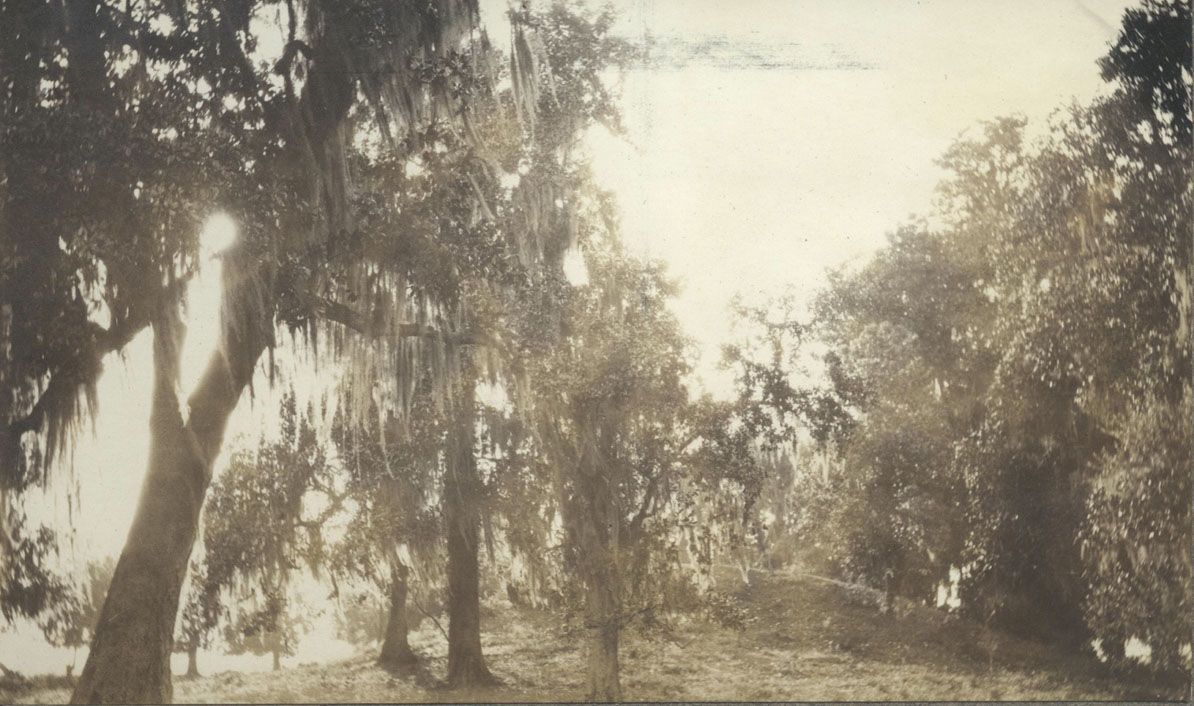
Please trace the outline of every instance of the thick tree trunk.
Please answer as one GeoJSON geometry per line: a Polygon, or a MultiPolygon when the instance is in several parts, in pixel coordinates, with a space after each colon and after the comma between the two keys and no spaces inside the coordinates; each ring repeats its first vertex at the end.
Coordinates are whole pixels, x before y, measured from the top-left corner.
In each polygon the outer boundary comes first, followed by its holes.
{"type": "Polygon", "coordinates": [[[155,386],[150,422],[151,440],[149,466],[136,514],[105,600],[89,655],[73,697],[75,703],[116,702],[140,703],[167,702],[171,699],[170,660],[179,596],[195,535],[201,504],[208,482],[208,468],[189,441],[175,392],[179,342],[175,319],[173,324],[163,318],[154,325],[155,386]]]}
{"type": "Polygon", "coordinates": [[[172,698],[170,658],[173,648],[173,632],[182,587],[214,461],[222,444],[226,424],[272,332],[264,300],[258,308],[245,304],[241,286],[259,286],[240,277],[229,257],[224,274],[226,296],[238,297],[237,319],[223,322],[222,340],[189,402],[190,417],[183,423],[176,391],[181,332],[176,310],[158,316],[154,323],[155,383],[150,425],[151,443],[148,467],[138,507],[99,617],[90,653],[71,700],[75,703],[169,703],[172,698]]]}
{"type": "Polygon", "coordinates": [[[186,675],[187,678],[198,678],[200,675],[197,663],[197,645],[192,645],[187,649],[188,661],[188,665],[186,675]]]}
{"type": "Polygon", "coordinates": [[[444,486],[444,506],[448,551],[449,644],[447,683],[455,688],[492,682],[493,678],[484,662],[480,637],[479,568],[479,520],[480,484],[474,452],[474,423],[475,383],[466,372],[454,421],[449,432],[447,463],[444,486]]]}
{"type": "Polygon", "coordinates": [[[406,615],[406,607],[409,569],[396,561],[391,570],[391,584],[389,617],[386,626],[384,639],[378,660],[379,665],[391,670],[397,670],[408,667],[417,662],[417,657],[411,649],[408,640],[408,625],[406,615]]]}
{"type": "Polygon", "coordinates": [[[277,648],[272,651],[272,659],[273,657],[272,667],[273,671],[280,671],[281,667],[280,658],[280,652],[277,648]]]}

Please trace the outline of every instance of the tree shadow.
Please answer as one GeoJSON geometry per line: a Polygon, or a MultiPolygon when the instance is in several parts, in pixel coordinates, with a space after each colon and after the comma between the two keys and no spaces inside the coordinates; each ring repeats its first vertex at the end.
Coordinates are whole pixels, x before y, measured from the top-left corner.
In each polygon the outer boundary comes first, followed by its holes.
{"type": "Polygon", "coordinates": [[[428,667],[426,660],[412,654],[409,658],[398,660],[376,660],[376,665],[393,677],[404,680],[412,680],[418,687],[429,691],[437,688],[439,683],[428,667]]]}

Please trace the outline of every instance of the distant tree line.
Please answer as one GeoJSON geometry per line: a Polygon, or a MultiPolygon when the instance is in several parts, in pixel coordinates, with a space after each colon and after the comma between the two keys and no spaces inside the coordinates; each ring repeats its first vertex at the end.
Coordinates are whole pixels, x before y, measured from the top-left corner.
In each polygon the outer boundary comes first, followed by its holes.
{"type": "MultiPolygon", "coordinates": [[[[1190,93],[1191,23],[1189,2],[1149,2],[1126,13],[1118,39],[1100,63],[1110,95],[1056,111],[1041,138],[1029,139],[1022,117],[999,118],[960,138],[938,162],[946,171],[933,213],[897,228],[872,262],[835,273],[814,308],[789,345],[816,342],[826,347],[823,360],[829,400],[812,415],[811,448],[771,460],[776,467],[756,513],[768,513],[771,548],[843,575],[933,606],[953,582],[962,613],[1008,630],[1082,648],[1097,639],[1106,658],[1122,664],[1126,639],[1136,637],[1151,649],[1150,664],[1157,670],[1188,673],[1191,611],[1191,445],[1192,201],[1190,93]]],[[[806,399],[811,392],[783,382],[781,399],[806,399]]],[[[743,352],[733,347],[729,361],[749,377],[743,352]]],[[[786,321],[778,302],[768,313],[786,321]]],[[[759,358],[754,365],[786,372],[759,358]]]]}

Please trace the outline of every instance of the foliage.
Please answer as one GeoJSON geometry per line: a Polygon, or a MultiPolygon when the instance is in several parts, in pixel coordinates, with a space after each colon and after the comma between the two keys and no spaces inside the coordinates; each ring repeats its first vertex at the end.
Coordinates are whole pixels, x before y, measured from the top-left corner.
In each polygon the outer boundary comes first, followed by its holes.
{"type": "Polygon", "coordinates": [[[50,568],[49,558],[58,553],[57,537],[50,528],[42,526],[31,536],[24,535],[25,523],[16,518],[8,527],[8,531],[0,534],[0,555],[4,559],[0,566],[0,612],[8,626],[19,618],[43,618],[47,625],[53,624],[51,631],[57,630],[57,623],[69,621],[76,603],[68,580],[50,568]]]}
{"type": "Polygon", "coordinates": [[[292,572],[305,566],[314,572],[319,570],[324,557],[323,522],[333,515],[345,498],[343,492],[336,490],[334,471],[311,423],[311,411],[300,416],[293,391],[284,395],[280,406],[281,428],[279,438],[269,443],[263,438],[255,452],[243,450],[235,454],[229,466],[212,487],[204,513],[204,571],[192,576],[193,593],[184,611],[184,626],[199,634],[211,628],[216,609],[210,602],[223,592],[244,605],[239,606],[224,629],[225,637],[234,650],[291,654],[301,621],[288,611],[287,589],[292,572]],[[313,517],[310,506],[316,503],[323,505],[313,517]],[[187,611],[196,619],[193,623],[185,621],[187,611]]]}
{"type": "Polygon", "coordinates": [[[1080,646],[1094,635],[1116,651],[1131,634],[1155,642],[1156,666],[1172,666],[1179,642],[1167,630],[1183,603],[1163,597],[1189,581],[1187,563],[1177,551],[1185,524],[1142,564],[1119,558],[1117,547],[1153,546],[1153,526],[1176,511],[1149,483],[1181,490],[1166,460],[1187,454],[1189,412],[1182,407],[1190,375],[1190,303],[1189,4],[1152,2],[1125,14],[1122,34],[1101,66],[1116,93],[1055,115],[1044,138],[1029,142],[1023,118],[1000,118],[954,144],[940,161],[947,173],[932,226],[913,223],[898,229],[874,260],[855,272],[836,273],[817,303],[813,331],[831,350],[825,360],[834,398],[850,420],[826,437],[841,454],[830,479],[799,482],[814,514],[810,542],[829,544],[840,570],[875,585],[887,570],[917,598],[959,569],[962,612],[1012,629],[1080,646]],[[1149,422],[1157,426],[1149,438],[1158,462],[1136,485],[1125,468],[1149,422]],[[1138,606],[1129,618],[1112,618],[1114,599],[1138,606]]]}
{"type": "Polygon", "coordinates": [[[335,613],[337,637],[351,644],[361,646],[381,643],[385,636],[390,605],[375,592],[367,590],[360,590],[348,594],[341,592],[338,609],[335,613]]]}
{"type": "Polygon", "coordinates": [[[1100,62],[1104,79],[1119,81],[1156,126],[1171,134],[1174,142],[1188,145],[1191,135],[1190,96],[1190,67],[1194,64],[1190,31],[1191,5],[1189,0],[1146,0],[1142,5],[1125,11],[1121,31],[1110,52],[1100,62]]]}
{"type": "Polygon", "coordinates": [[[442,410],[437,410],[427,385],[420,388],[405,420],[390,412],[383,418],[373,414],[362,424],[353,424],[343,415],[333,422],[333,436],[344,478],[345,507],[352,510],[346,518],[342,535],[330,546],[325,563],[338,599],[337,625],[345,638],[357,645],[384,639],[392,581],[405,580],[416,603],[429,604],[443,569],[441,511],[436,493],[443,470],[441,457],[447,420],[442,410]],[[414,579],[397,578],[401,568],[414,579]]]}
{"type": "Polygon", "coordinates": [[[1132,635],[1151,647],[1151,665],[1160,671],[1189,669],[1189,658],[1181,654],[1182,644],[1189,645],[1188,619],[1192,611],[1191,526],[1191,441],[1189,430],[1192,415],[1190,386],[1179,403],[1157,401],[1130,414],[1117,428],[1118,448],[1103,455],[1096,464],[1097,474],[1087,501],[1087,523],[1082,535],[1082,552],[1092,584],[1085,601],[1087,621],[1102,638],[1104,652],[1122,661],[1122,641],[1132,635]]]}
{"type": "Polygon", "coordinates": [[[0,240],[0,322],[6,343],[0,366],[0,424],[5,488],[19,490],[44,481],[50,464],[96,405],[94,386],[106,354],[121,350],[153,317],[155,304],[180,300],[185,280],[200,266],[198,235],[205,215],[220,208],[237,214],[248,233],[256,223],[272,223],[285,203],[262,197],[262,188],[277,181],[265,161],[246,161],[244,155],[270,152],[269,131],[261,129],[264,107],[279,97],[276,92],[250,96],[232,56],[215,45],[227,29],[215,2],[196,3],[187,19],[172,18],[194,32],[174,36],[165,30],[166,8],[79,2],[67,9],[36,2],[7,2],[1,9],[4,124],[0,136],[5,186],[2,205],[5,237],[0,240]]]}
{"type": "Polygon", "coordinates": [[[878,586],[889,571],[900,591],[919,600],[935,600],[937,582],[947,580],[950,566],[958,564],[963,523],[957,501],[962,495],[961,481],[952,462],[953,443],[967,434],[977,419],[976,399],[990,375],[991,359],[981,335],[990,315],[990,301],[981,293],[982,277],[957,243],[909,224],[892,235],[887,248],[857,274],[836,273],[817,302],[815,326],[821,338],[831,345],[825,362],[837,401],[852,413],[851,431],[832,436],[841,458],[829,481],[838,500],[828,509],[818,540],[829,541],[850,577],[878,586]]]}
{"type": "MultiPolygon", "coordinates": [[[[1108,575],[1097,568],[1084,574],[1076,540],[1090,516],[1104,516],[1098,478],[1107,457],[1121,452],[1124,419],[1137,415],[1168,414],[1189,384],[1190,256],[1187,237],[1191,199],[1189,146],[1141,134],[1135,122],[1130,89],[1084,109],[1072,109],[1036,151],[1024,153],[1021,187],[1010,222],[995,234],[1000,318],[994,335],[1002,355],[988,397],[988,419],[962,450],[961,460],[971,465],[971,557],[978,560],[970,585],[991,579],[1000,556],[1008,560],[998,581],[1014,595],[997,597],[993,609],[1051,629],[1081,635],[1083,596],[1106,595],[1108,575]],[[1041,596],[1054,596],[1048,610],[1040,606],[1041,596]]],[[[1126,15],[1123,37],[1106,66],[1122,66],[1114,55],[1136,40],[1170,52],[1150,67],[1163,74],[1180,65],[1190,39],[1176,42],[1138,35],[1140,13],[1126,15]]],[[[1168,511],[1158,496],[1123,507],[1139,514],[1122,525],[1123,540],[1134,544],[1148,541],[1136,532],[1168,511]]],[[[1168,96],[1149,95],[1167,106],[1188,102],[1188,91],[1156,76],[1145,84],[1168,87],[1168,96]]],[[[1152,619],[1137,623],[1135,633],[1152,633],[1152,619]]],[[[1113,631],[1103,636],[1111,644],[1126,637],[1113,631]]],[[[1085,621],[1096,632],[1109,624],[1085,621]]],[[[1175,648],[1158,644],[1159,655],[1175,648]]]]}
{"type": "Polygon", "coordinates": [[[581,611],[592,654],[589,671],[591,698],[617,698],[617,645],[619,632],[634,621],[649,624],[674,611],[694,607],[703,574],[706,582],[717,532],[738,521],[755,472],[746,433],[732,428],[730,407],[707,400],[690,400],[684,380],[689,371],[689,344],[666,304],[673,290],[660,264],[640,261],[620,250],[613,234],[595,228],[582,245],[588,281],[567,287],[545,286],[541,299],[531,299],[523,311],[531,320],[542,321],[542,310],[551,311],[556,323],[527,341],[519,359],[526,380],[512,391],[516,428],[502,437],[516,442],[512,459],[529,458],[531,470],[544,473],[554,498],[531,531],[559,546],[564,580],[558,583],[569,606],[581,611]]]}
{"type": "Polygon", "coordinates": [[[310,628],[310,621],[302,605],[293,605],[289,598],[277,591],[271,591],[262,596],[252,595],[248,607],[240,607],[225,627],[223,635],[230,654],[274,655],[276,665],[280,656],[294,654],[301,634],[310,628]]]}
{"type": "MultiPolygon", "coordinates": [[[[50,640],[75,647],[91,639],[102,576],[77,598],[46,568],[56,543],[46,528],[28,534],[20,494],[43,483],[81,421],[93,413],[102,360],[178,305],[202,259],[197,236],[204,217],[217,209],[232,213],[245,235],[229,262],[221,361],[244,354],[247,372],[231,386],[234,402],[280,323],[348,365],[326,438],[292,393],[282,399],[280,439],[237,453],[206,502],[203,561],[193,565],[175,648],[206,646],[230,602],[224,634],[233,651],[291,653],[304,623],[290,580],[303,566],[345,586],[344,633],[362,641],[376,635],[372,598],[412,570],[417,598],[427,598],[441,572],[443,481],[451,433],[477,430],[481,490],[462,514],[479,520],[490,556],[509,550],[508,596],[584,610],[583,625],[617,655],[618,632],[700,604],[719,551],[762,552],[798,560],[821,553],[839,576],[930,602],[957,571],[963,615],[1072,646],[1097,638],[1114,659],[1129,636],[1145,641],[1159,670],[1181,668],[1190,598],[1191,259],[1190,2],[1151,0],[1125,14],[1122,32],[1100,66],[1113,94],[1057,113],[1041,140],[1028,141],[1023,118],[1001,117],[956,142],[939,161],[947,174],[933,218],[900,226],[873,262],[834,274],[807,322],[788,300],[734,309],[745,335],[724,351],[738,394],[728,403],[689,395],[690,345],[667,306],[674,289],[661,266],[623,251],[612,197],[594,188],[581,141],[589,129],[622,130],[607,72],[634,60],[637,51],[612,35],[612,12],[511,9],[512,56],[501,58],[473,27],[478,9],[471,0],[409,3],[240,1],[40,3],[18,0],[0,4],[0,406],[3,618],[39,617],[50,640]],[[472,410],[472,392],[482,380],[504,400],[472,410]],[[814,346],[824,346],[825,385],[807,380],[814,346]],[[275,33],[280,56],[258,52],[261,26],[275,33]],[[584,278],[564,269],[569,254],[584,260],[584,278]],[[261,331],[241,330],[249,310],[261,331]]],[[[725,594],[705,593],[706,612],[744,631],[747,620],[725,594]]]]}
{"type": "Polygon", "coordinates": [[[848,433],[851,421],[841,401],[826,391],[802,385],[799,378],[805,370],[803,344],[808,333],[807,326],[798,320],[791,297],[784,296],[762,306],[748,306],[737,300],[732,304],[732,311],[742,337],[740,341],[722,347],[722,367],[735,370],[736,413],[748,436],[773,449],[794,439],[798,429],[807,430],[818,444],[825,444],[830,438],[848,433]]]}
{"type": "Polygon", "coordinates": [[[201,648],[208,648],[212,645],[215,629],[226,612],[220,602],[219,587],[210,580],[205,564],[192,560],[189,570],[189,585],[175,631],[174,651],[186,653],[195,651],[201,648]]]}
{"type": "MultiPolygon", "coordinates": [[[[3,181],[0,287],[0,325],[5,343],[0,360],[0,462],[6,512],[22,513],[19,492],[43,482],[53,461],[96,405],[94,387],[105,354],[120,351],[163,310],[173,310],[201,259],[197,235],[204,218],[217,211],[227,212],[239,225],[240,243],[224,256],[226,268],[225,325],[217,364],[237,361],[231,380],[204,379],[240,393],[262,351],[273,346],[273,316],[310,330],[291,303],[316,301],[315,313],[326,315],[320,295],[329,291],[325,265],[331,254],[351,252],[354,226],[348,202],[354,189],[346,155],[371,136],[385,136],[391,159],[415,151],[402,139],[434,126],[450,129],[469,119],[460,112],[473,85],[449,70],[497,62],[476,34],[468,35],[478,16],[475,2],[448,0],[380,6],[369,3],[193,0],[185,3],[144,0],[117,5],[86,0],[61,7],[33,0],[15,0],[0,7],[3,181]]],[[[399,286],[398,310],[407,299],[399,286]]]]}
{"type": "Polygon", "coordinates": [[[100,612],[115,570],[116,562],[115,558],[109,556],[102,560],[88,562],[86,569],[86,584],[76,588],[65,611],[52,611],[40,622],[48,643],[53,645],[75,649],[89,645],[93,637],[100,612]]]}

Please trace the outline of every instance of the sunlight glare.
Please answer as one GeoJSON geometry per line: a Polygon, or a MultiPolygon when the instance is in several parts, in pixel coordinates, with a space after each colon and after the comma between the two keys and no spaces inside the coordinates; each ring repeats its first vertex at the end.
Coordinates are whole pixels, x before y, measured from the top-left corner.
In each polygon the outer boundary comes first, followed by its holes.
{"type": "Polygon", "coordinates": [[[208,260],[216,258],[235,243],[238,235],[238,228],[236,222],[229,216],[222,212],[211,215],[205,223],[200,236],[201,252],[204,260],[208,260]]]}
{"type": "Polygon", "coordinates": [[[587,267],[580,251],[576,249],[570,249],[564,258],[563,266],[564,273],[569,283],[574,286],[582,286],[587,285],[589,281],[587,267]]]}

